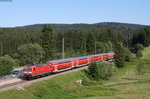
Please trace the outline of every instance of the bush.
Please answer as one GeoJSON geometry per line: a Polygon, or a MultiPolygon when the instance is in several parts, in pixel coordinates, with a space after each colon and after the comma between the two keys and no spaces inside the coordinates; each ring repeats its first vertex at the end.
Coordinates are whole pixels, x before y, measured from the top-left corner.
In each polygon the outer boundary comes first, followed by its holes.
{"type": "Polygon", "coordinates": [[[12,72],[13,69],[14,64],[15,66],[15,62],[10,56],[6,55],[4,57],[0,57],[0,76],[3,76],[9,74],[11,70],[12,72]]]}
{"type": "Polygon", "coordinates": [[[97,80],[104,79],[106,80],[110,78],[108,77],[110,77],[114,74],[117,69],[114,64],[114,63],[109,62],[105,61],[102,61],[98,63],[92,63],[90,64],[87,72],[89,76],[88,77],[93,80],[97,80]]]}
{"type": "Polygon", "coordinates": [[[124,58],[125,56],[125,61],[131,61],[131,53],[129,49],[125,47],[123,48],[124,50],[124,56],[125,54],[124,58]]]}
{"type": "Polygon", "coordinates": [[[136,52],[136,56],[137,58],[141,58],[143,55],[142,56],[142,52],[143,51],[139,50],[136,52]]]}
{"type": "Polygon", "coordinates": [[[143,45],[138,43],[135,47],[137,53],[138,50],[143,50],[144,48],[144,46],[143,45]]]}
{"type": "Polygon", "coordinates": [[[92,81],[87,73],[86,75],[87,72],[88,71],[84,70],[82,71],[84,75],[82,75],[82,85],[88,85],[88,86],[92,85],[101,84],[101,82],[97,82],[93,80],[92,81]]]}

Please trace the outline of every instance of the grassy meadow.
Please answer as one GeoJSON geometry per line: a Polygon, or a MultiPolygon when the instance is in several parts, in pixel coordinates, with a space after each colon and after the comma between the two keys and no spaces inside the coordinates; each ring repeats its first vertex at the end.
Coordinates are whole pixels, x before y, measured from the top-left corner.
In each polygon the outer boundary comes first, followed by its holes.
{"type": "MultiPolygon", "coordinates": [[[[19,90],[15,89],[3,92],[0,92],[0,99],[150,99],[150,47],[143,49],[143,57],[140,59],[135,58],[134,54],[131,62],[127,62],[125,63],[125,67],[123,68],[118,69],[118,70],[115,75],[110,78],[111,79],[104,81],[94,82],[92,83],[94,84],[84,85],[80,85],[76,83],[76,81],[82,79],[84,75],[83,71],[79,71],[68,74],[53,78],[52,80],[43,81],[27,87],[25,87],[25,90],[19,90]],[[144,64],[144,68],[145,74],[143,75],[136,75],[135,70],[136,72],[136,67],[139,63],[143,63],[144,64]]],[[[93,82],[92,81],[89,80],[89,82],[93,82]]]]}

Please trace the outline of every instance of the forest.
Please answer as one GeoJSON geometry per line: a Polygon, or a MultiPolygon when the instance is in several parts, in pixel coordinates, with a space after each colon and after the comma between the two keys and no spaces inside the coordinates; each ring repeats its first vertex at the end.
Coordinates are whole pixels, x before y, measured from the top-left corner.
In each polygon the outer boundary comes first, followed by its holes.
{"type": "Polygon", "coordinates": [[[65,58],[73,57],[82,56],[99,53],[109,52],[113,51],[117,54],[116,57],[118,57],[116,61],[118,67],[122,67],[125,60],[130,60],[130,53],[133,52],[135,53],[139,50],[136,50],[137,46],[137,44],[139,44],[145,47],[150,45],[150,27],[141,25],[117,23],[99,23],[95,24],[75,24],[69,25],[65,24],[61,24],[53,25],[55,24],[32,25],[20,27],[8,28],[0,28],[0,55],[1,57],[5,57],[7,55],[14,59],[16,66],[25,66],[23,65],[42,63],[48,61],[48,60],[61,59],[62,57],[62,40],[64,37],[64,46],[65,58]]]}

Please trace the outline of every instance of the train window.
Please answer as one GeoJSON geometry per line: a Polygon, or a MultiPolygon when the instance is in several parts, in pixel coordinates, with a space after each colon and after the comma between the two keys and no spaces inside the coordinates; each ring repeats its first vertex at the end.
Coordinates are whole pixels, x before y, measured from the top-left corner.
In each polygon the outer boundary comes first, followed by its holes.
{"type": "Polygon", "coordinates": [[[70,63],[69,62],[71,61],[66,61],[62,62],[58,62],[58,64],[70,63]]]}
{"type": "Polygon", "coordinates": [[[99,57],[97,56],[93,56],[93,58],[99,57]]]}
{"type": "Polygon", "coordinates": [[[24,71],[31,71],[33,69],[31,68],[24,68],[24,71]]]}
{"type": "Polygon", "coordinates": [[[82,59],[78,59],[81,60],[85,60],[86,58],[82,59]]]}

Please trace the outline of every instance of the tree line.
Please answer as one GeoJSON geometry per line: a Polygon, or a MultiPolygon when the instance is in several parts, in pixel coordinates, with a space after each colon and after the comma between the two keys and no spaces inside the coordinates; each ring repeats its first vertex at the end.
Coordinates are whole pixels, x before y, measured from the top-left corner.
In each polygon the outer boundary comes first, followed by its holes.
{"type": "Polygon", "coordinates": [[[139,43],[140,44],[141,44],[146,47],[150,45],[150,27],[148,26],[149,27],[145,27],[139,30],[135,33],[133,35],[132,42],[133,47],[134,46],[139,43]]]}
{"type": "MultiPolygon", "coordinates": [[[[49,25],[44,25],[42,29],[42,30],[25,29],[21,28],[0,28],[0,56],[3,57],[4,55],[8,55],[12,57],[18,65],[23,65],[40,63],[48,61],[46,60],[61,59],[62,57],[62,38],[64,38],[65,47],[64,48],[65,54],[65,58],[72,57],[82,56],[87,55],[99,53],[101,53],[113,51],[116,53],[116,57],[115,62],[119,68],[124,66],[124,61],[130,61],[130,51],[124,46],[126,46],[126,42],[131,41],[132,41],[131,45],[129,46],[133,46],[136,45],[135,39],[138,39],[139,35],[143,34],[139,31],[144,31],[145,35],[149,36],[149,28],[146,27],[146,29],[140,30],[132,36],[132,35],[129,36],[134,38],[129,38],[126,36],[120,31],[116,29],[108,27],[96,28],[94,28],[88,31],[70,30],[63,32],[54,32],[51,26],[49,25]]],[[[140,42],[136,42],[142,44],[146,46],[150,44],[145,41],[146,43],[140,42]]]]}

